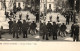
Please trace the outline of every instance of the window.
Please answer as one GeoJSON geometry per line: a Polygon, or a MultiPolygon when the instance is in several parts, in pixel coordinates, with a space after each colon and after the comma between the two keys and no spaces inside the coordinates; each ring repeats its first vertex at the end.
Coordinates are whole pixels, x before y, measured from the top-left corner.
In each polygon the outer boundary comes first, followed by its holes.
{"type": "Polygon", "coordinates": [[[51,9],[51,4],[49,4],[49,9],[51,9]]]}

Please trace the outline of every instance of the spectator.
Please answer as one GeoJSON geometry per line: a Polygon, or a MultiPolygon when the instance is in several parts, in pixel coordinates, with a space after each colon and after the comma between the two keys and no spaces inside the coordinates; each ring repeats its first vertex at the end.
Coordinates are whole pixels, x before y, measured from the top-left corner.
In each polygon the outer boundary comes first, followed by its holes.
{"type": "Polygon", "coordinates": [[[14,37],[19,38],[18,33],[19,28],[18,30],[18,23],[17,25],[16,21],[14,21],[12,26],[13,34],[13,38],[16,38],[14,37]]]}
{"type": "Polygon", "coordinates": [[[69,14],[67,14],[66,19],[66,26],[68,24],[69,26],[69,18],[70,20],[69,14]]]}
{"type": "Polygon", "coordinates": [[[20,13],[19,15],[20,21],[22,17],[22,13],[20,13]]]}
{"type": "Polygon", "coordinates": [[[72,24],[71,29],[71,37],[73,37],[74,31],[74,24],[72,24]]]}
{"type": "Polygon", "coordinates": [[[9,34],[12,34],[12,27],[13,21],[10,19],[9,23],[8,21],[9,27],[9,34]]]}
{"type": "Polygon", "coordinates": [[[39,22],[39,13],[36,13],[36,22],[39,22]]]}
{"type": "Polygon", "coordinates": [[[22,28],[22,23],[19,19],[17,23],[18,24],[19,30],[19,34],[21,34],[22,28]]]}
{"type": "Polygon", "coordinates": [[[27,32],[29,27],[29,23],[24,20],[23,21],[22,28],[23,34],[23,38],[27,38],[27,32]]]}
{"type": "Polygon", "coordinates": [[[66,29],[67,29],[66,25],[63,23],[60,28],[62,38],[64,36],[65,37],[66,36],[65,32],[66,34],[66,29]]]}
{"type": "Polygon", "coordinates": [[[42,32],[43,27],[42,29],[43,24],[40,20],[40,35],[42,35],[43,31],[42,32]]]}
{"type": "Polygon", "coordinates": [[[36,28],[37,26],[35,22],[33,20],[33,24],[32,22],[30,26],[31,34],[31,35],[35,35],[36,28]]]}
{"type": "Polygon", "coordinates": [[[48,38],[48,32],[47,27],[45,23],[43,23],[42,30],[43,32],[42,37],[43,41],[46,37],[46,40],[50,40],[48,38]]]}
{"type": "Polygon", "coordinates": [[[29,16],[27,12],[26,19],[27,20],[29,20],[29,16]]]}
{"type": "Polygon", "coordinates": [[[52,22],[52,14],[50,17],[50,22],[52,22]]]}
{"type": "Polygon", "coordinates": [[[57,22],[60,22],[59,18],[58,14],[59,15],[58,13],[57,18],[57,22]]]}
{"type": "Polygon", "coordinates": [[[75,41],[79,41],[79,26],[76,22],[74,25],[74,29],[73,40],[73,41],[77,40],[75,41]]]}
{"type": "Polygon", "coordinates": [[[49,35],[50,37],[52,33],[52,23],[51,25],[50,21],[48,21],[47,26],[48,31],[49,35]]]}
{"type": "Polygon", "coordinates": [[[56,23],[57,22],[53,22],[52,28],[54,29],[52,29],[53,33],[53,40],[57,40],[57,35],[58,27],[56,23]]]}

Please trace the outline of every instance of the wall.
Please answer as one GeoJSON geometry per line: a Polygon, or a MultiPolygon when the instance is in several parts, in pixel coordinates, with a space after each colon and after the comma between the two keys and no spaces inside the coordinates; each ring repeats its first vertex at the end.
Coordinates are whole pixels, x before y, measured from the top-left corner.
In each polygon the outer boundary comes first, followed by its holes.
{"type": "Polygon", "coordinates": [[[16,3],[16,7],[18,7],[18,3],[20,3],[21,8],[24,9],[25,6],[23,2],[17,2],[16,3]]]}
{"type": "MultiPolygon", "coordinates": [[[[54,9],[55,5],[54,7],[54,0],[47,0],[47,9],[49,9],[49,4],[51,4],[51,8],[54,12],[55,7],[54,9]]],[[[43,12],[44,10],[44,5],[46,2],[46,0],[40,0],[40,11],[43,12]]]]}

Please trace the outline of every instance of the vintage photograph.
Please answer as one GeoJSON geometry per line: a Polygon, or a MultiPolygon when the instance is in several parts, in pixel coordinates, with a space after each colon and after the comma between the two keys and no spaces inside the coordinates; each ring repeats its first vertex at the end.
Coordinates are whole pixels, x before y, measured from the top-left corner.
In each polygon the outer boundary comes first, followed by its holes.
{"type": "Polygon", "coordinates": [[[59,42],[57,41],[64,42],[62,41],[67,42],[76,42],[78,41],[79,43],[80,39],[80,29],[79,31],[80,27],[80,23],[79,18],[80,20],[79,16],[80,18],[80,0],[0,0],[0,41],[42,41],[40,42],[47,41],[54,41],[59,42]]]}
{"type": "Polygon", "coordinates": [[[79,22],[80,17],[79,19],[80,4],[80,0],[40,0],[40,37],[43,39],[40,41],[47,41],[45,40],[50,41],[69,41],[67,42],[71,41],[69,42],[74,41],[79,41],[80,37],[79,39],[80,36],[78,35],[80,34],[79,31],[80,33],[79,28],[80,30],[79,26],[80,20],[79,22]]]}
{"type": "Polygon", "coordinates": [[[40,0],[0,0],[0,28],[1,26],[0,31],[0,41],[37,41],[39,38],[38,39],[39,35],[39,16],[40,4],[40,0]]]}

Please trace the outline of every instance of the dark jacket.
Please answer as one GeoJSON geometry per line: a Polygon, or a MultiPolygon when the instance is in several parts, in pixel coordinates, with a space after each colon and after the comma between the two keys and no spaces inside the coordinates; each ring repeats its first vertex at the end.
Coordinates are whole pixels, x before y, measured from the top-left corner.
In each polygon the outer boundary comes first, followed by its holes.
{"type": "Polygon", "coordinates": [[[37,26],[36,23],[31,23],[30,28],[31,29],[36,29],[37,26]]]}
{"type": "Polygon", "coordinates": [[[18,24],[17,23],[13,23],[12,28],[13,31],[18,31],[19,27],[18,29],[18,24]]]}
{"type": "Polygon", "coordinates": [[[74,35],[78,35],[79,33],[79,26],[78,25],[74,25],[74,35]]]}
{"type": "Polygon", "coordinates": [[[71,30],[73,33],[74,31],[74,25],[72,23],[71,30]]]}
{"type": "Polygon", "coordinates": [[[61,25],[60,29],[61,31],[65,31],[67,29],[66,25],[61,25]]]}
{"type": "Polygon", "coordinates": [[[22,27],[22,23],[23,22],[19,21],[17,23],[19,27],[22,27]]]}
{"type": "Polygon", "coordinates": [[[50,23],[48,23],[47,26],[48,31],[50,31],[52,28],[52,24],[50,23]]]}
{"type": "Polygon", "coordinates": [[[13,23],[13,21],[9,21],[8,24],[9,22],[9,28],[11,28],[13,23]]]}
{"type": "Polygon", "coordinates": [[[42,29],[43,23],[40,23],[40,32],[42,29]]]}
{"type": "Polygon", "coordinates": [[[53,24],[52,29],[52,31],[56,33],[58,30],[58,25],[57,24],[53,24]]]}
{"type": "Polygon", "coordinates": [[[29,27],[29,23],[27,22],[23,22],[22,26],[22,30],[25,31],[27,31],[29,27]]]}
{"type": "Polygon", "coordinates": [[[47,26],[43,24],[42,27],[43,34],[47,34],[48,33],[47,26]]]}

